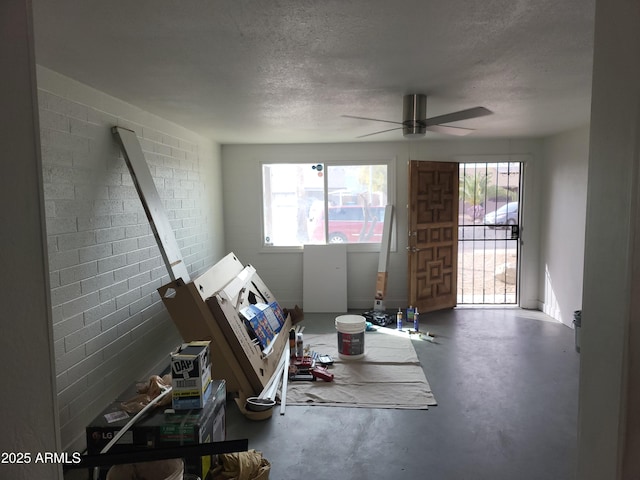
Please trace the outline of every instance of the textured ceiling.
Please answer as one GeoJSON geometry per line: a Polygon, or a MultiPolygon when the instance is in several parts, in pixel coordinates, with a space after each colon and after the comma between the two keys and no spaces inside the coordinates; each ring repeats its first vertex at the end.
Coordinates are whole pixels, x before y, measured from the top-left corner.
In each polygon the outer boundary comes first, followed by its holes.
{"type": "MultiPolygon", "coordinates": [[[[390,124],[340,117],[345,114],[402,121],[402,95],[409,93],[428,94],[427,116],[434,116],[481,105],[495,112],[492,116],[452,124],[477,129],[469,137],[543,136],[587,124],[590,110],[594,0],[301,0],[248,1],[244,0],[33,0],[37,63],[223,143],[299,143],[356,141],[357,136],[394,127],[390,124]]],[[[393,131],[357,141],[402,140],[401,131],[393,131]]],[[[428,132],[425,138],[442,138],[446,136],[428,132]]]]}

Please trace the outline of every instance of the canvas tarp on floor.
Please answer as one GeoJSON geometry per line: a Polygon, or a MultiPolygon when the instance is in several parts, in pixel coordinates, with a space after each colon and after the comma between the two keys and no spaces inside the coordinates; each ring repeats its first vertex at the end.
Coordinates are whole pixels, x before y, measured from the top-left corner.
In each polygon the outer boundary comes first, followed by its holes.
{"type": "Polygon", "coordinates": [[[365,357],[358,360],[343,360],[338,357],[337,334],[305,335],[304,343],[309,344],[312,350],[318,353],[331,355],[336,363],[329,369],[334,375],[334,382],[317,381],[313,382],[289,382],[286,400],[287,405],[315,405],[372,408],[424,409],[437,404],[411,341],[406,334],[398,334],[390,329],[386,335],[381,328],[380,331],[365,332],[365,357]]]}

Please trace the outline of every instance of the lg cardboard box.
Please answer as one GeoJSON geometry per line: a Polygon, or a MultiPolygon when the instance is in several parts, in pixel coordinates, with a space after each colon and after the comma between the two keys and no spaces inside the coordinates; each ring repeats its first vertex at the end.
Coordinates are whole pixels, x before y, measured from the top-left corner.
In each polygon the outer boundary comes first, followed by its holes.
{"type": "MultiPolygon", "coordinates": [[[[225,414],[226,392],[224,380],[212,380],[210,384],[211,396],[204,408],[179,411],[175,413],[164,413],[164,409],[160,407],[141,419],[111,448],[111,452],[134,452],[141,449],[196,444],[226,440],[226,425],[225,414]]],[[[89,454],[98,454],[122,427],[133,417],[122,410],[121,403],[131,398],[135,393],[135,385],[103,411],[86,429],[87,450],[89,454]]],[[[211,456],[185,458],[185,471],[199,476],[204,479],[214,460],[211,456]]]]}

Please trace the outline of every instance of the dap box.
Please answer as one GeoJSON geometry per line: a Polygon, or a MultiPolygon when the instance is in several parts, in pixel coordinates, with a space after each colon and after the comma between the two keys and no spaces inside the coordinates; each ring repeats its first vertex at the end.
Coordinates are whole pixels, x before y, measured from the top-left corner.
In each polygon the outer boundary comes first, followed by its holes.
{"type": "MultiPolygon", "coordinates": [[[[211,397],[204,408],[166,413],[160,407],[143,417],[131,427],[111,449],[112,452],[134,452],[141,449],[198,444],[226,440],[226,388],[224,379],[210,382],[211,397]]],[[[87,453],[98,454],[125,424],[130,420],[131,416],[122,410],[121,403],[135,395],[135,386],[108,407],[86,427],[87,453]]],[[[185,458],[185,473],[193,473],[203,478],[216,460],[210,456],[185,458]]]]}
{"type": "Polygon", "coordinates": [[[193,341],[181,345],[177,350],[171,353],[172,393],[172,407],[177,410],[187,410],[195,408],[203,408],[210,395],[211,371],[209,341],[193,341]]]}

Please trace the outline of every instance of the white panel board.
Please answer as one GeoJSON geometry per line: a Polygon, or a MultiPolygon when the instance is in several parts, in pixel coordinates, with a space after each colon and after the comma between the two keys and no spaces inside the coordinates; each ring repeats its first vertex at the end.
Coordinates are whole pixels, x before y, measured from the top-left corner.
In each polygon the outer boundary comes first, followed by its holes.
{"type": "Polygon", "coordinates": [[[147,217],[157,242],[171,280],[181,278],[186,284],[191,280],[183,259],[172,228],[165,212],[163,203],[159,196],[141,147],[135,132],[121,127],[113,127],[112,131],[120,145],[135,186],[143,205],[147,217]]]}
{"type": "Polygon", "coordinates": [[[347,291],[346,244],[336,245],[305,245],[303,257],[303,310],[310,313],[319,312],[337,312],[341,313],[347,311],[347,291]]]}

